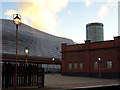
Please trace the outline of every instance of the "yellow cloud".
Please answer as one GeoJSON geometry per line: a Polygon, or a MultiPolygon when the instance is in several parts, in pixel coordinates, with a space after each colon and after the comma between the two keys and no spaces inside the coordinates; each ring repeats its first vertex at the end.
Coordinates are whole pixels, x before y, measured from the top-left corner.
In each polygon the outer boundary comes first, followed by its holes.
{"type": "Polygon", "coordinates": [[[88,7],[93,3],[89,0],[85,0],[85,4],[87,8],[88,7]]]}
{"type": "Polygon", "coordinates": [[[12,17],[14,13],[15,15],[17,12],[17,11],[10,9],[12,10],[8,10],[4,13],[7,17],[8,18],[12,17]]]}
{"type": "Polygon", "coordinates": [[[25,20],[21,22],[26,23],[26,21],[32,21],[28,23],[31,23],[31,26],[37,29],[43,30],[43,31],[51,33],[56,31],[56,27],[58,26],[59,22],[60,21],[56,18],[58,17],[57,14],[64,8],[65,8],[68,2],[68,0],[31,0],[31,2],[26,2],[20,3],[19,7],[20,13],[22,16],[23,17],[27,17],[28,20],[25,20]]]}

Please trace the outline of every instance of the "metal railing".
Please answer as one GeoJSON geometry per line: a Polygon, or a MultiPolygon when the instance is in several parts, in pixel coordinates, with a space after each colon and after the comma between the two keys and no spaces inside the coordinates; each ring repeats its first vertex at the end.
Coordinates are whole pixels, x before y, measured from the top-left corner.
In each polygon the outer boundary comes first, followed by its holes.
{"type": "MultiPolygon", "coordinates": [[[[33,86],[44,87],[44,69],[39,66],[41,64],[37,63],[28,63],[26,64],[22,62],[18,62],[17,67],[18,68],[17,71],[17,87],[31,87],[33,86]]],[[[2,70],[2,88],[14,88],[14,84],[15,72],[15,62],[4,61],[3,63],[2,70]]]]}

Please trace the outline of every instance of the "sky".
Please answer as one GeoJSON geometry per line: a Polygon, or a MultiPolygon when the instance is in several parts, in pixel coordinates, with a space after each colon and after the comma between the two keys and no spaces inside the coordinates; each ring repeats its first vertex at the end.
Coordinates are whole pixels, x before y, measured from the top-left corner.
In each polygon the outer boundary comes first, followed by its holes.
{"type": "Polygon", "coordinates": [[[24,23],[30,26],[35,28],[53,35],[67,38],[72,39],[74,42],[79,43],[84,43],[84,42],[86,39],[86,24],[95,22],[99,22],[104,24],[104,40],[113,40],[113,37],[118,36],[118,1],[120,0],[1,0],[0,5],[1,9],[0,10],[0,18],[4,19],[8,19],[12,20],[13,16],[13,14],[18,13],[20,14],[22,19],[22,23],[24,23]]]}

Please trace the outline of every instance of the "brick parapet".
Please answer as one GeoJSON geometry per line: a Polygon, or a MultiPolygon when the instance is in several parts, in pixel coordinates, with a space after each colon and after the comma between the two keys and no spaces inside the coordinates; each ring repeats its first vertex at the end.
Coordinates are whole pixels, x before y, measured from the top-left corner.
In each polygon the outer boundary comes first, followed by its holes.
{"type": "Polygon", "coordinates": [[[62,52],[66,52],[64,51],[68,52],[75,51],[81,51],[90,50],[88,49],[92,50],[96,49],[94,50],[99,49],[104,49],[111,48],[115,48],[120,46],[120,37],[118,36],[119,37],[114,37],[114,40],[103,41],[97,42],[90,42],[90,40],[85,41],[85,43],[83,44],[78,44],[72,45],[62,44],[67,46],[66,49],[62,50],[62,52]]]}

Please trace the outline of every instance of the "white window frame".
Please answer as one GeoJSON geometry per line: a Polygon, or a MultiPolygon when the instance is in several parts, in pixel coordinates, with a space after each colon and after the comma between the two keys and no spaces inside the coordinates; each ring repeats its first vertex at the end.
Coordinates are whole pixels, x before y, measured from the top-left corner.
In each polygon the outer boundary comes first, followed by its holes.
{"type": "Polygon", "coordinates": [[[81,66],[79,66],[81,70],[82,68],[83,70],[83,63],[78,64],[81,66]]]}
{"type": "Polygon", "coordinates": [[[74,69],[78,69],[77,68],[78,65],[76,61],[74,64],[74,69]]]}

